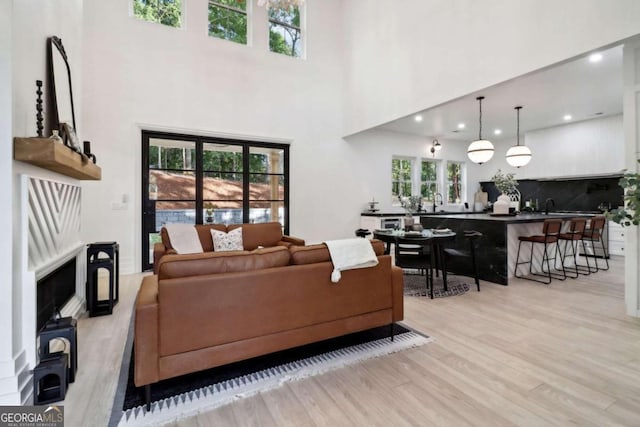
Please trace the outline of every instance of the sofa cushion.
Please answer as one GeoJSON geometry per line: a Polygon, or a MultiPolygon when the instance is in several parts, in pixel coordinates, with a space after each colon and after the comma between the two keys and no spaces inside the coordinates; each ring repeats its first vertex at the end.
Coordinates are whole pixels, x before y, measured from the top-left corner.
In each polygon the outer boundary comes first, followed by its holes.
{"type": "MultiPolygon", "coordinates": [[[[290,246],[289,250],[291,254],[291,264],[294,265],[310,264],[331,261],[331,257],[328,249],[325,244],[315,244],[317,245],[299,246],[290,246]]],[[[370,241],[377,257],[384,254],[384,242],[375,239],[370,241]]]]}
{"type": "Polygon", "coordinates": [[[285,266],[289,264],[290,256],[288,249],[284,247],[273,247],[271,248],[263,248],[252,251],[211,252],[202,254],[182,255],[169,255],[162,257],[158,271],[159,280],[212,274],[247,271],[285,266]]]}
{"type": "MultiPolygon", "coordinates": [[[[223,224],[196,224],[195,227],[202,246],[203,252],[209,252],[213,251],[213,243],[210,230],[214,229],[226,232],[227,230],[227,226],[223,224]]],[[[162,227],[161,232],[160,232],[163,245],[164,245],[167,250],[174,249],[172,245],[168,234],[165,227],[162,227]]]]}
{"type": "Polygon", "coordinates": [[[288,248],[291,254],[291,264],[294,265],[311,264],[323,262],[327,262],[331,260],[327,246],[323,244],[314,244],[316,245],[298,246],[292,246],[288,248]]]}
{"type": "Polygon", "coordinates": [[[213,242],[212,237],[211,230],[218,230],[224,232],[228,232],[226,224],[197,224],[195,226],[199,236],[204,252],[210,252],[214,250],[213,242]]]}
{"type": "Polygon", "coordinates": [[[276,246],[281,241],[283,237],[281,224],[277,222],[268,222],[270,223],[242,224],[231,224],[227,227],[229,232],[230,231],[237,228],[242,227],[243,231],[243,244],[245,250],[254,250],[260,246],[265,247],[269,247],[276,246]]]}
{"type": "Polygon", "coordinates": [[[229,231],[228,233],[214,229],[210,229],[213,242],[214,251],[218,252],[229,251],[240,251],[244,250],[243,244],[242,227],[229,231]]]}

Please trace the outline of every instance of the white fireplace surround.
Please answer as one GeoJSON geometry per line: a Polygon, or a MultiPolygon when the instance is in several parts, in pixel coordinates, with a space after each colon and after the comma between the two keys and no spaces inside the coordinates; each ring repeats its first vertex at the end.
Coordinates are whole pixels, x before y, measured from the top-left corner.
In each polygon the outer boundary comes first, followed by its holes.
{"type": "Polygon", "coordinates": [[[81,187],[70,183],[21,175],[20,180],[20,207],[21,227],[18,245],[20,249],[18,256],[20,281],[22,285],[21,330],[28,370],[35,368],[37,360],[36,337],[36,286],[38,281],[70,260],[76,257],[76,293],[61,310],[61,315],[76,317],[85,310],[85,267],[86,251],[80,235],[81,187]]]}

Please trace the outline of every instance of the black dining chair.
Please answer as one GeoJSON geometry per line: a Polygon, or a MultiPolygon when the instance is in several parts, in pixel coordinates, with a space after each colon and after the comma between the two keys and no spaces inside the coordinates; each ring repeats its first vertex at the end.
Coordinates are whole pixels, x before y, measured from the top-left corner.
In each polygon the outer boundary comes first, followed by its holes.
{"type": "Polygon", "coordinates": [[[478,293],[480,290],[480,284],[476,256],[477,241],[484,236],[481,232],[471,230],[469,231],[464,231],[463,236],[467,241],[466,245],[469,249],[453,248],[444,248],[445,263],[449,272],[456,274],[465,275],[474,278],[478,293]]]}
{"type": "Polygon", "coordinates": [[[411,269],[418,270],[426,276],[426,287],[430,294],[430,298],[434,299],[433,271],[435,264],[433,253],[431,249],[431,244],[423,245],[416,244],[415,239],[406,238],[398,238],[396,241],[394,255],[395,261],[395,265],[403,269],[411,269]]]}

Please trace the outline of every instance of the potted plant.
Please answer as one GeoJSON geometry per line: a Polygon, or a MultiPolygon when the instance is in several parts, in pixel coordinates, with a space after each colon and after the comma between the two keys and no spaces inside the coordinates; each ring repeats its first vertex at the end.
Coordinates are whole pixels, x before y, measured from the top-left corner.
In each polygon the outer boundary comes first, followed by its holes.
{"type": "Polygon", "coordinates": [[[208,202],[204,204],[206,217],[205,219],[207,223],[212,223],[214,218],[214,210],[217,206],[209,202],[208,202]]]}
{"type": "Polygon", "coordinates": [[[619,184],[624,190],[624,198],[625,206],[621,208],[611,210],[610,212],[606,212],[607,218],[619,224],[624,227],[626,226],[637,225],[640,223],[640,189],[638,185],[640,182],[640,173],[627,173],[620,179],[619,184]]]}
{"type": "Polygon", "coordinates": [[[507,194],[516,191],[518,182],[514,179],[515,174],[511,173],[503,173],[499,168],[498,170],[491,179],[496,187],[501,193],[493,207],[494,214],[509,214],[510,198],[507,194]]]}
{"type": "Polygon", "coordinates": [[[401,205],[407,212],[409,214],[415,213],[421,210],[422,204],[422,196],[410,196],[401,198],[401,205]]]}
{"type": "Polygon", "coordinates": [[[514,191],[517,187],[518,183],[515,179],[515,173],[503,173],[500,168],[498,170],[491,179],[496,187],[502,194],[506,194],[514,191]]]}

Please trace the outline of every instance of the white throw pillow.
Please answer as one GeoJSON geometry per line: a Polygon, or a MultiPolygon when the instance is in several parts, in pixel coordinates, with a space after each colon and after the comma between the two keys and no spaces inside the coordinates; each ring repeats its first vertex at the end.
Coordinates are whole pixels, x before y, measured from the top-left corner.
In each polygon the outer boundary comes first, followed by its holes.
{"type": "Polygon", "coordinates": [[[242,234],[242,226],[227,233],[217,230],[211,229],[212,236],[214,249],[215,252],[226,251],[235,251],[244,249],[243,245],[242,234]]]}

